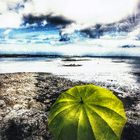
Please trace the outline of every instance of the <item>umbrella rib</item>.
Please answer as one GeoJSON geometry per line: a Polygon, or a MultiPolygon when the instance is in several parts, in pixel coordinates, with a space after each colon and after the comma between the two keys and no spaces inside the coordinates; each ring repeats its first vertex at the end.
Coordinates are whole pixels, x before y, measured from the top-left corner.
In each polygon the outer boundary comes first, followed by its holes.
{"type": "Polygon", "coordinates": [[[64,128],[64,124],[60,131],[58,138],[58,140],[61,140],[60,136],[61,136],[62,131],[64,128]]]}
{"type": "Polygon", "coordinates": [[[65,108],[59,112],[50,120],[49,124],[59,115],[64,111],[68,109],[73,107],[74,106],[76,105],[74,104],[75,105],[71,105],[65,108]]]}
{"type": "Polygon", "coordinates": [[[96,106],[101,108],[105,108],[110,110],[122,118],[125,119],[124,117],[117,112],[116,113],[113,109],[103,106],[92,103],[93,104],[88,104],[91,105],[96,106]]]}
{"type": "MultiPolygon", "coordinates": [[[[90,98],[93,94],[97,92],[97,89],[93,91],[92,92],[90,95],[89,94],[87,98],[85,95],[86,99],[90,98]]],[[[86,88],[86,93],[88,93],[87,90],[86,88]]]]}
{"type": "MultiPolygon", "coordinates": [[[[81,111],[78,118],[77,129],[77,140],[78,140],[78,131],[79,129],[78,130],[79,126],[78,128],[80,122],[78,121],[80,121],[80,117],[82,112],[81,111]]],[[[79,111],[81,106],[79,106],[79,108],[77,112],[79,111]]]]}
{"type": "Polygon", "coordinates": [[[89,123],[90,127],[91,128],[93,133],[91,134],[93,134],[93,138],[96,140],[96,138],[94,134],[94,131],[91,125],[90,120],[87,114],[87,112],[84,106],[84,109],[83,109],[85,113],[87,119],[89,123]]]}
{"type": "MultiPolygon", "coordinates": [[[[60,135],[61,137],[62,130],[63,130],[65,125],[64,124],[59,134],[58,140],[59,140],[60,135]]],[[[79,111],[77,111],[74,116],[76,116],[77,112],[79,111]]],[[[80,106],[79,104],[78,110],[79,110],[80,106]]],[[[60,138],[60,140],[61,140],[61,139],[60,138]]]]}
{"type": "Polygon", "coordinates": [[[109,122],[106,122],[95,110],[94,111],[92,107],[88,106],[88,108],[89,108],[100,118],[108,125],[106,126],[110,126],[109,127],[117,138],[119,137],[117,135],[112,128],[108,123],[109,122]]]}
{"type": "Polygon", "coordinates": [[[78,136],[79,126],[78,128],[79,124],[80,118],[82,112],[80,112],[78,120],[77,129],[77,140],[78,140],[78,136]]]}
{"type": "MultiPolygon", "coordinates": [[[[95,98],[96,99],[108,100],[112,100],[116,101],[116,98],[108,97],[102,97],[98,98],[95,98]]],[[[87,101],[89,102],[93,102],[93,101],[94,98],[91,98],[91,95],[90,97],[92,100],[92,101],[87,101]]],[[[86,100],[90,98],[88,97],[87,99],[86,97],[86,100]]],[[[118,101],[118,100],[117,99],[117,101],[118,101]]]]}
{"type": "Polygon", "coordinates": [[[92,94],[87,97],[86,98],[87,101],[90,97],[91,99],[91,95],[92,97],[97,91],[96,89],[95,91],[91,93],[92,94]]]}
{"type": "Polygon", "coordinates": [[[68,99],[64,99],[60,101],[54,104],[57,105],[58,105],[62,103],[68,103],[68,102],[72,103],[76,103],[76,101],[68,99]]]}
{"type": "Polygon", "coordinates": [[[65,92],[65,94],[70,96],[74,98],[75,99],[77,97],[70,94],[67,92],[65,92]]]}

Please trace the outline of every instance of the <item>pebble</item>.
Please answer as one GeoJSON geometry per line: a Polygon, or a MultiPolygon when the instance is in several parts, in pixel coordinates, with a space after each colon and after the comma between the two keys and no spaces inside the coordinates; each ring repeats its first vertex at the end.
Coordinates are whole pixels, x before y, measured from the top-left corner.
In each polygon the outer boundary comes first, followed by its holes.
{"type": "Polygon", "coordinates": [[[0,100],[0,108],[2,108],[6,106],[6,104],[4,100],[0,100]]]}

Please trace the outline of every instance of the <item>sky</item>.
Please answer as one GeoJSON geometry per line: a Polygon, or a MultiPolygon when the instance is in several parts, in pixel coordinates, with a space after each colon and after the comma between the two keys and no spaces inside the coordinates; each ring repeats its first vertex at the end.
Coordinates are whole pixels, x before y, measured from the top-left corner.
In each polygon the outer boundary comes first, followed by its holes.
{"type": "Polygon", "coordinates": [[[14,27],[15,28],[20,26],[23,22],[23,17],[26,16],[30,15],[37,16],[45,16],[51,14],[54,16],[63,16],[64,18],[72,20],[80,24],[94,25],[98,23],[111,23],[116,22],[125,18],[130,15],[138,13],[137,12],[137,6],[140,1],[140,0],[0,0],[0,28],[10,28],[14,27]]]}

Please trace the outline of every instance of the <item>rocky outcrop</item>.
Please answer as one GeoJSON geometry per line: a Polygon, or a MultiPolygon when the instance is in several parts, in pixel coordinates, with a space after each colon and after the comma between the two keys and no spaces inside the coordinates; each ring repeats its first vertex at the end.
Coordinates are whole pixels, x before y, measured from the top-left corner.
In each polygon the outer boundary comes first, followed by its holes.
{"type": "Polygon", "coordinates": [[[42,140],[49,137],[48,133],[47,120],[47,112],[44,111],[45,106],[41,103],[32,98],[35,97],[37,93],[36,90],[37,90],[35,86],[36,80],[35,75],[31,74],[27,74],[23,73],[25,74],[17,74],[11,75],[13,74],[4,75],[0,75],[1,80],[0,81],[0,140],[42,140]]]}
{"type": "MultiPolygon", "coordinates": [[[[0,74],[0,140],[52,140],[52,137],[49,131],[48,126],[48,116],[50,108],[56,100],[60,93],[76,85],[85,84],[82,82],[74,82],[67,79],[58,77],[51,74],[41,73],[18,73],[16,74],[0,74]]],[[[122,96],[123,92],[119,93],[115,93],[124,103],[126,112],[128,119],[128,121],[123,131],[121,140],[140,140],[140,120],[139,122],[140,114],[140,104],[139,99],[140,95],[137,91],[132,97],[129,93],[128,96],[122,96]]],[[[105,86],[105,83],[94,83],[98,85],[105,86]]],[[[111,84],[110,87],[111,89],[111,84]]]]}

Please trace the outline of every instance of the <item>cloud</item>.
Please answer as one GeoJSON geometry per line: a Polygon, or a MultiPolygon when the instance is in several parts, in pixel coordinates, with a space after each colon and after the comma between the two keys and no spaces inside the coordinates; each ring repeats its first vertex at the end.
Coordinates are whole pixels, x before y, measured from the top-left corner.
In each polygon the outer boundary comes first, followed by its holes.
{"type": "Polygon", "coordinates": [[[2,13],[6,11],[7,11],[7,6],[5,2],[1,1],[0,2],[0,13],[2,13]]]}
{"type": "MultiPolygon", "coordinates": [[[[74,21],[63,18],[65,17],[59,16],[54,16],[50,14],[46,15],[42,15],[38,16],[34,15],[24,15],[23,18],[23,22],[24,20],[23,25],[29,25],[27,24],[34,25],[36,23],[38,25],[42,25],[42,23],[43,22],[51,23],[55,25],[65,25],[63,26],[68,25],[74,22],[74,21]]],[[[43,25],[47,25],[45,24],[43,24],[43,25]]]]}
{"type": "Polygon", "coordinates": [[[110,23],[116,21],[118,21],[128,16],[128,15],[133,13],[136,6],[137,0],[81,0],[67,0],[67,2],[64,1],[66,0],[58,0],[60,1],[55,0],[51,0],[52,2],[51,8],[56,12],[54,13],[60,14],[66,17],[74,20],[81,23],[95,24],[98,23],[110,23]]]}
{"type": "Polygon", "coordinates": [[[21,19],[22,19],[19,15],[19,14],[12,12],[8,12],[10,13],[6,13],[2,15],[0,15],[0,27],[3,28],[15,28],[19,27],[22,21],[21,19]]]}
{"type": "Polygon", "coordinates": [[[138,0],[66,0],[33,0],[29,2],[28,2],[25,8],[24,12],[27,14],[27,13],[31,13],[34,15],[40,15],[45,14],[52,13],[56,15],[63,16],[66,18],[77,21],[77,22],[82,23],[87,23],[91,24],[100,23],[108,23],[121,20],[123,18],[124,18],[130,14],[132,14],[134,11],[138,2],[138,0]]]}
{"type": "Polygon", "coordinates": [[[18,14],[18,8],[16,12],[16,9],[18,4],[24,4],[24,1],[22,0],[3,0],[5,1],[0,1],[0,28],[15,28],[20,26],[22,22],[22,16],[19,12],[18,14]]]}
{"type": "MultiPolygon", "coordinates": [[[[26,16],[31,15],[37,17],[42,16],[53,15],[54,17],[58,17],[62,16],[64,20],[64,18],[75,21],[78,23],[82,24],[86,24],[93,25],[99,23],[109,23],[116,22],[136,12],[136,7],[139,1],[140,0],[6,0],[2,1],[2,0],[0,2],[0,19],[4,19],[5,22],[8,18],[14,19],[16,23],[11,26],[10,23],[6,25],[10,27],[15,27],[15,25],[19,26],[23,23],[22,18],[26,16]],[[12,16],[10,18],[9,14],[10,15],[12,16]],[[17,20],[15,19],[17,16],[17,20]]],[[[3,27],[1,22],[0,26],[3,27]]],[[[3,24],[5,23],[4,21],[3,24]]]]}

